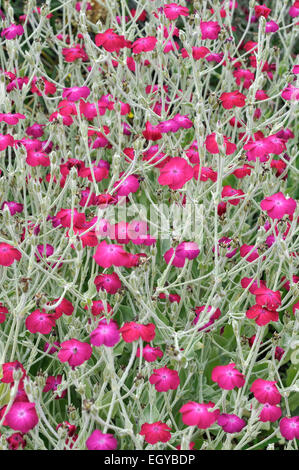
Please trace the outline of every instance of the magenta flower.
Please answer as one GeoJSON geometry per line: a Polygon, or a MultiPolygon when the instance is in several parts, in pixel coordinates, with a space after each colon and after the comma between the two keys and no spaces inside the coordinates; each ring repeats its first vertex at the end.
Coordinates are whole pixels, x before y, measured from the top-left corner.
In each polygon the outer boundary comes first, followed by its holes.
{"type": "MultiPolygon", "coordinates": [[[[153,347],[148,344],[142,349],[142,357],[148,362],[152,362],[156,361],[158,357],[163,357],[163,353],[161,349],[158,347],[153,347]]],[[[137,357],[140,357],[140,348],[138,348],[136,354],[137,357]]]]}
{"type": "Polygon", "coordinates": [[[14,433],[7,438],[6,440],[9,446],[9,449],[12,450],[17,450],[21,447],[23,450],[26,446],[26,441],[24,438],[22,433],[16,432],[18,433],[14,433]]]}
{"type": "Polygon", "coordinates": [[[223,108],[227,109],[231,109],[234,107],[244,107],[245,105],[246,96],[237,90],[236,91],[224,93],[221,94],[220,98],[223,108]]]}
{"type": "Polygon", "coordinates": [[[170,189],[176,190],[182,188],[188,180],[189,181],[193,176],[193,168],[189,165],[185,159],[178,157],[174,157],[169,160],[167,164],[160,169],[160,175],[158,179],[159,184],[164,185],[168,185],[170,189]]]}
{"type": "Polygon", "coordinates": [[[276,310],[281,304],[281,296],[280,291],[272,291],[272,290],[265,287],[258,287],[257,289],[256,287],[254,294],[256,297],[256,303],[269,309],[270,310],[276,310]]]}
{"type": "Polygon", "coordinates": [[[292,101],[298,101],[299,99],[299,88],[296,87],[291,84],[288,84],[286,88],[283,90],[281,95],[285,100],[292,101]]]}
{"type": "MultiPolygon", "coordinates": [[[[213,154],[217,154],[220,152],[219,149],[218,145],[216,141],[216,133],[212,133],[206,137],[205,144],[208,151],[213,154]]],[[[225,151],[226,155],[230,155],[234,153],[236,149],[237,148],[235,144],[230,142],[226,136],[223,136],[223,142],[225,149],[225,151]]],[[[220,143],[222,139],[220,137],[220,143]]]]}
{"type": "Polygon", "coordinates": [[[144,52],[149,52],[155,49],[156,44],[158,39],[152,36],[147,36],[149,37],[140,38],[135,41],[132,45],[132,49],[134,54],[138,54],[144,52]]]}
{"type": "Polygon", "coordinates": [[[282,192],[279,192],[261,201],[260,205],[262,210],[266,211],[268,216],[272,219],[281,219],[285,215],[291,216],[294,214],[297,204],[295,200],[291,198],[286,198],[282,192]]]}
{"type": "Polygon", "coordinates": [[[3,383],[13,383],[14,381],[13,375],[15,370],[16,371],[20,370],[22,371],[22,375],[21,380],[26,376],[26,372],[22,364],[18,361],[13,361],[15,362],[10,362],[2,364],[2,377],[0,380],[3,383]]]}
{"type": "Polygon", "coordinates": [[[201,21],[200,26],[201,32],[201,36],[203,40],[205,39],[209,39],[213,40],[218,38],[219,33],[221,29],[220,24],[219,26],[218,22],[213,21],[209,21],[207,22],[201,21]]]}
{"type": "Polygon", "coordinates": [[[224,413],[219,416],[217,420],[218,425],[220,425],[225,432],[230,433],[237,433],[241,431],[246,425],[245,421],[234,414],[226,414],[224,413]]]}
{"type": "Polygon", "coordinates": [[[14,144],[14,137],[9,134],[4,134],[6,135],[0,134],[0,151],[6,150],[5,149],[9,146],[11,146],[11,148],[14,144]]]}
{"type": "Polygon", "coordinates": [[[11,215],[15,215],[16,213],[20,213],[22,212],[24,208],[23,204],[15,202],[16,201],[4,201],[1,207],[1,210],[3,210],[5,206],[8,207],[9,211],[11,215]]]}
{"type": "Polygon", "coordinates": [[[61,362],[68,362],[72,368],[80,365],[89,360],[92,354],[92,350],[91,346],[87,343],[79,341],[75,339],[71,339],[61,343],[61,348],[58,353],[58,357],[61,362]]]}
{"type": "Polygon", "coordinates": [[[17,113],[0,113],[0,122],[2,122],[2,121],[9,125],[13,125],[18,124],[19,120],[22,119],[26,119],[26,118],[23,114],[17,113]]]}
{"type": "Polygon", "coordinates": [[[130,343],[139,339],[140,337],[143,341],[150,342],[154,339],[155,335],[155,325],[152,323],[146,324],[148,325],[139,324],[135,322],[128,322],[123,325],[119,330],[122,335],[124,341],[130,343]]]}
{"type": "Polygon", "coordinates": [[[208,411],[209,409],[214,407],[214,403],[210,402],[206,404],[204,403],[199,403],[191,401],[184,405],[183,405],[179,411],[182,415],[182,419],[183,423],[189,426],[196,426],[200,429],[206,429],[216,422],[220,413],[220,410],[208,411]]]}
{"type": "Polygon", "coordinates": [[[149,381],[150,383],[155,385],[155,389],[159,392],[166,392],[169,390],[176,390],[180,384],[180,380],[177,371],[170,369],[166,367],[161,367],[163,368],[153,370],[153,374],[150,376],[149,381]]]}
{"type": "Polygon", "coordinates": [[[145,441],[150,444],[155,444],[158,442],[168,442],[171,438],[171,433],[169,432],[171,429],[167,424],[163,423],[160,421],[153,423],[146,423],[142,424],[140,434],[141,435],[145,436],[145,441]]]}
{"type": "Polygon", "coordinates": [[[212,380],[217,383],[219,387],[225,390],[231,390],[235,387],[240,388],[245,384],[245,378],[243,374],[238,371],[235,367],[235,363],[231,363],[225,366],[217,366],[213,369],[212,374],[212,380]]]}
{"type": "Polygon", "coordinates": [[[11,25],[4,29],[3,30],[1,33],[1,37],[6,37],[4,38],[10,40],[16,38],[16,36],[20,36],[24,34],[24,29],[22,25],[11,24],[11,25]]]}
{"type": "Polygon", "coordinates": [[[137,192],[140,186],[139,182],[137,177],[133,175],[130,175],[125,177],[125,179],[122,179],[118,181],[114,184],[114,187],[118,187],[117,188],[116,192],[117,196],[128,196],[129,194],[137,192]]]}
{"type": "Polygon", "coordinates": [[[174,20],[178,18],[180,16],[189,16],[189,9],[186,7],[184,7],[175,3],[169,3],[171,4],[166,4],[164,7],[164,13],[166,17],[170,20],[174,20]]]}
{"type": "Polygon", "coordinates": [[[261,412],[259,415],[260,421],[265,422],[274,422],[278,420],[281,417],[282,413],[281,409],[277,406],[266,403],[263,407],[261,412]]]}
{"type": "Polygon", "coordinates": [[[259,402],[263,404],[267,403],[271,405],[276,405],[281,401],[281,396],[276,386],[276,381],[269,381],[261,379],[256,379],[253,383],[250,389],[254,396],[259,402]]]}
{"type": "Polygon", "coordinates": [[[241,200],[241,197],[233,197],[236,196],[243,196],[244,194],[245,193],[241,190],[232,188],[231,186],[227,185],[225,185],[222,190],[221,197],[224,198],[226,197],[229,198],[227,202],[235,206],[239,204],[241,200]]]}
{"type": "Polygon", "coordinates": [[[195,258],[199,255],[200,251],[198,246],[197,243],[193,242],[181,242],[176,248],[176,255],[179,257],[187,258],[187,259],[191,260],[195,258]]]}
{"type": "Polygon", "coordinates": [[[279,315],[277,311],[269,310],[268,310],[260,305],[256,304],[249,308],[246,313],[246,317],[250,319],[255,319],[256,324],[259,326],[264,326],[273,321],[275,322],[279,320],[279,315]]]}
{"type": "Polygon", "coordinates": [[[76,227],[81,228],[84,224],[86,222],[84,213],[79,213],[76,208],[72,213],[72,209],[61,209],[56,215],[56,217],[60,222],[63,227],[71,227],[72,219],[73,221],[73,226],[76,227]]]}
{"type": "MultiPolygon", "coordinates": [[[[57,319],[61,317],[64,314],[68,316],[72,315],[73,311],[74,311],[74,307],[70,301],[65,298],[63,298],[58,307],[55,308],[55,312],[56,313],[52,314],[53,318],[57,319]]],[[[54,299],[49,305],[57,303],[59,299],[54,299]]]]}
{"type": "Polygon", "coordinates": [[[8,310],[0,301],[0,324],[5,322],[6,318],[6,314],[10,312],[8,310]]]}
{"type": "Polygon", "coordinates": [[[29,150],[30,151],[27,151],[26,163],[31,166],[34,167],[41,166],[45,167],[49,167],[50,165],[50,161],[49,157],[46,152],[29,150]]]}
{"type": "Polygon", "coordinates": [[[95,346],[99,346],[104,345],[108,347],[112,347],[119,342],[120,338],[119,328],[116,322],[112,320],[108,323],[106,319],[102,319],[98,324],[97,328],[91,332],[90,337],[90,343],[95,346]]]}
{"type": "Polygon", "coordinates": [[[284,438],[288,440],[299,439],[299,416],[295,416],[293,417],[284,417],[280,422],[280,430],[281,434],[284,438]]]}
{"type": "Polygon", "coordinates": [[[107,293],[114,294],[122,287],[121,281],[116,273],[113,273],[109,274],[101,274],[96,277],[94,281],[94,283],[96,286],[97,291],[101,290],[105,290],[107,293]]]}
{"type": "Polygon", "coordinates": [[[264,5],[259,5],[255,6],[255,16],[258,18],[262,16],[266,18],[267,19],[271,11],[271,9],[270,9],[263,4],[264,5]]]}
{"type": "Polygon", "coordinates": [[[120,36],[111,29],[107,29],[104,33],[100,33],[95,36],[95,42],[98,47],[102,46],[106,51],[111,52],[119,52],[120,49],[126,47],[128,44],[125,39],[124,36],[120,36]]]}
{"type": "Polygon", "coordinates": [[[248,262],[252,262],[258,258],[259,256],[259,254],[257,248],[254,247],[254,245],[249,245],[245,244],[240,247],[240,253],[241,257],[245,258],[248,262]]]}
{"type": "Polygon", "coordinates": [[[90,89],[86,86],[82,86],[84,87],[76,87],[66,88],[63,90],[62,97],[72,102],[77,101],[81,98],[82,98],[86,99],[89,95],[90,93],[90,89]]]}
{"type": "Polygon", "coordinates": [[[273,33],[279,30],[279,25],[274,21],[272,20],[266,23],[266,33],[273,33]]]}
{"type": "MultiPolygon", "coordinates": [[[[45,393],[51,390],[53,391],[53,392],[57,390],[58,385],[60,385],[62,381],[62,375],[57,375],[56,377],[54,376],[48,376],[46,382],[45,387],[44,385],[43,392],[45,393]]],[[[65,397],[67,392],[67,390],[62,391],[62,392],[60,396],[56,396],[55,399],[60,399],[65,397]]]]}
{"type": "Polygon", "coordinates": [[[26,324],[26,328],[32,333],[36,333],[49,334],[51,331],[54,326],[55,328],[55,320],[52,315],[47,313],[48,312],[37,310],[36,310],[30,314],[26,319],[25,324],[26,324]]]}
{"type": "Polygon", "coordinates": [[[108,451],[117,449],[117,441],[113,435],[111,434],[105,434],[100,431],[100,430],[94,430],[91,435],[90,435],[86,441],[86,446],[88,450],[106,450],[108,451]]]}
{"type": "Polygon", "coordinates": [[[175,266],[180,268],[184,266],[186,257],[177,255],[176,250],[175,253],[173,248],[168,249],[163,256],[166,263],[169,264],[171,260],[172,258],[172,260],[171,264],[175,266]],[[174,257],[173,255],[174,253],[174,257]]]}
{"type": "Polygon", "coordinates": [[[35,403],[27,402],[15,402],[12,406],[7,414],[5,418],[7,425],[11,428],[22,433],[26,433],[32,429],[36,426],[38,422],[38,418],[35,407],[35,403]]]}
{"type": "Polygon", "coordinates": [[[108,245],[106,241],[102,241],[97,247],[95,255],[93,257],[98,265],[104,268],[108,268],[112,266],[128,266],[130,263],[130,258],[129,254],[123,249],[121,245],[113,244],[109,244],[108,245]]]}
{"type": "Polygon", "coordinates": [[[9,266],[13,264],[15,260],[19,261],[20,260],[22,256],[20,252],[15,248],[9,244],[3,242],[1,243],[0,244],[0,265],[3,266],[9,266]]]}

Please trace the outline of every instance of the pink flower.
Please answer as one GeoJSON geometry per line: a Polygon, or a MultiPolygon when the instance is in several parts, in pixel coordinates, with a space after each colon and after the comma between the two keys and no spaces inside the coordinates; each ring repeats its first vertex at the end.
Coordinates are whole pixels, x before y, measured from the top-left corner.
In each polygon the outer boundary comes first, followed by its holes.
{"type": "Polygon", "coordinates": [[[179,411],[182,415],[182,419],[183,423],[189,426],[196,426],[200,429],[206,429],[216,422],[220,412],[219,410],[209,411],[209,409],[214,407],[214,403],[210,402],[206,404],[204,403],[198,403],[193,401],[189,401],[189,402],[181,407],[179,411]]]}
{"type": "Polygon", "coordinates": [[[260,287],[255,290],[254,294],[256,297],[256,303],[269,309],[270,310],[276,310],[281,304],[281,295],[279,291],[272,291],[272,290],[265,287],[260,287]]]}
{"type": "Polygon", "coordinates": [[[5,322],[6,318],[6,314],[10,312],[8,310],[0,301],[0,324],[5,322]]]}
{"type": "Polygon", "coordinates": [[[148,52],[154,50],[158,39],[152,36],[147,36],[149,37],[140,38],[135,41],[132,45],[132,49],[134,54],[138,54],[142,52],[148,52]]]}
{"type": "Polygon", "coordinates": [[[32,429],[37,425],[38,421],[38,417],[35,408],[35,403],[25,402],[15,402],[12,406],[4,419],[9,427],[17,431],[21,431],[22,433],[26,433],[32,429]]]}
{"type": "Polygon", "coordinates": [[[168,163],[160,169],[160,175],[158,179],[159,184],[164,185],[168,185],[170,189],[176,190],[182,188],[188,180],[189,181],[193,176],[193,168],[189,165],[185,159],[179,157],[175,157],[170,159],[168,163]]]}
{"type": "Polygon", "coordinates": [[[299,416],[295,416],[293,417],[284,417],[280,422],[280,430],[281,434],[284,438],[288,440],[299,439],[299,416]]]}
{"type": "Polygon", "coordinates": [[[281,396],[276,386],[276,381],[269,381],[261,379],[256,379],[251,386],[250,390],[254,395],[258,402],[263,404],[267,403],[271,405],[276,405],[281,401],[281,396]]]}
{"type": "Polygon", "coordinates": [[[100,33],[95,36],[95,42],[98,47],[102,46],[106,51],[111,52],[119,52],[120,49],[125,47],[128,45],[124,37],[125,36],[120,36],[111,29],[107,29],[104,33],[100,33]]]}
{"type": "Polygon", "coordinates": [[[14,144],[14,137],[9,134],[4,134],[6,135],[0,134],[0,151],[6,150],[5,149],[9,146],[11,146],[11,148],[14,144]]]}
{"type": "Polygon", "coordinates": [[[108,347],[112,347],[119,342],[120,338],[119,328],[116,322],[112,320],[108,323],[106,319],[102,319],[98,324],[97,328],[91,332],[90,336],[90,340],[91,344],[95,346],[99,346],[104,345],[108,347]]]}
{"type": "Polygon", "coordinates": [[[254,247],[254,245],[249,245],[245,244],[240,247],[240,253],[241,257],[245,258],[248,262],[252,262],[258,258],[259,256],[257,248],[254,247]]]}
{"type": "Polygon", "coordinates": [[[282,348],[278,346],[275,349],[275,360],[276,358],[279,362],[285,353],[285,350],[282,348]]]}
{"type": "Polygon", "coordinates": [[[282,192],[279,192],[261,201],[260,205],[262,210],[266,211],[268,216],[272,219],[281,219],[285,215],[291,216],[294,214],[297,204],[295,200],[291,198],[286,198],[282,192]]]}
{"type": "Polygon", "coordinates": [[[153,423],[146,423],[142,424],[140,434],[141,435],[145,436],[145,441],[150,444],[155,444],[158,442],[164,442],[164,443],[170,440],[171,438],[171,434],[169,431],[172,429],[166,425],[168,424],[163,423],[160,421],[153,423]]]}
{"type": "Polygon", "coordinates": [[[266,23],[266,33],[273,33],[279,30],[279,25],[274,21],[272,20],[266,23]]]}
{"type": "Polygon", "coordinates": [[[245,384],[245,379],[244,375],[239,372],[235,367],[235,363],[231,363],[225,366],[217,366],[213,369],[212,374],[212,380],[217,383],[219,387],[225,390],[231,390],[235,387],[240,388],[245,384]]]}
{"type": "Polygon", "coordinates": [[[9,40],[16,38],[16,36],[20,36],[24,34],[24,29],[22,25],[11,24],[11,25],[6,28],[5,27],[1,33],[1,37],[4,37],[9,40]]]}
{"type": "Polygon", "coordinates": [[[170,20],[174,20],[178,18],[180,16],[189,16],[189,9],[186,7],[184,7],[175,3],[169,3],[171,4],[166,4],[164,7],[164,13],[166,17],[170,20]]]}
{"type": "Polygon", "coordinates": [[[224,413],[219,416],[217,420],[218,425],[220,425],[225,432],[230,433],[237,433],[241,431],[246,425],[245,421],[234,414],[226,414],[224,413]]]}
{"type": "MultiPolygon", "coordinates": [[[[61,317],[64,314],[68,316],[72,315],[73,311],[74,311],[74,307],[70,301],[65,298],[63,298],[58,307],[55,308],[55,313],[53,314],[52,315],[53,318],[57,319],[61,317]]],[[[49,305],[57,303],[59,299],[54,299],[49,305]]]]}
{"type": "Polygon", "coordinates": [[[99,430],[94,430],[91,435],[90,435],[86,441],[86,446],[88,450],[105,450],[109,451],[118,449],[117,448],[117,441],[113,435],[111,434],[105,434],[103,433],[99,430]]]}
{"type": "Polygon", "coordinates": [[[8,124],[9,125],[13,125],[18,124],[19,120],[22,119],[26,119],[26,118],[23,114],[17,113],[0,113],[0,122],[2,122],[2,121],[8,124]]]}
{"type": "Polygon", "coordinates": [[[174,119],[169,119],[171,120],[164,121],[159,123],[156,129],[162,133],[175,132],[179,131],[180,125],[178,121],[174,119]]]}
{"type": "Polygon", "coordinates": [[[43,127],[45,125],[37,124],[39,123],[35,123],[31,126],[27,127],[26,132],[26,134],[35,138],[39,138],[40,137],[44,134],[43,127]]]}
{"type": "Polygon", "coordinates": [[[177,122],[180,128],[187,129],[191,128],[193,126],[193,122],[189,119],[188,115],[180,115],[179,113],[174,116],[173,121],[177,122]]]}
{"type": "MultiPolygon", "coordinates": [[[[213,312],[212,314],[209,318],[208,322],[201,327],[200,326],[199,331],[205,330],[207,327],[212,326],[216,319],[217,319],[221,316],[221,312],[219,308],[216,309],[210,306],[208,306],[207,310],[205,305],[202,306],[198,307],[197,306],[195,310],[196,316],[192,323],[197,324],[200,318],[201,313],[206,309],[206,312],[210,312],[213,308],[213,312]]],[[[207,332],[210,330],[206,330],[207,332]]]]}
{"type": "Polygon", "coordinates": [[[81,98],[85,98],[85,99],[89,96],[90,92],[90,89],[86,86],[82,86],[84,87],[76,87],[66,88],[63,90],[62,97],[67,99],[72,102],[77,101],[81,98]]]}
{"type": "MultiPolygon", "coordinates": [[[[142,349],[142,357],[148,362],[152,362],[156,361],[158,357],[163,357],[163,353],[159,347],[153,347],[148,344],[142,349]]],[[[140,348],[138,348],[136,354],[137,357],[140,357],[140,348]]]]}
{"type": "Polygon", "coordinates": [[[243,289],[247,288],[249,284],[250,285],[251,284],[250,289],[249,287],[249,292],[254,295],[257,288],[258,289],[260,287],[266,287],[266,286],[265,282],[261,280],[262,281],[255,280],[251,285],[253,278],[248,278],[246,277],[241,279],[241,285],[243,289]]]}
{"type": "Polygon", "coordinates": [[[114,187],[118,187],[117,188],[116,192],[117,196],[128,196],[129,194],[137,192],[140,186],[139,182],[137,177],[133,175],[130,175],[125,177],[125,179],[122,179],[118,181],[114,184],[114,187]]]}
{"type": "Polygon", "coordinates": [[[71,227],[72,222],[73,220],[73,226],[76,227],[81,228],[86,221],[85,218],[85,214],[83,213],[79,213],[76,208],[72,213],[72,209],[61,209],[56,215],[57,219],[59,219],[62,226],[65,227],[71,227]]]}
{"type": "Polygon", "coordinates": [[[22,372],[21,380],[26,376],[26,372],[22,364],[18,361],[13,361],[15,362],[10,362],[2,364],[2,378],[0,379],[2,383],[13,383],[14,381],[14,371],[16,371],[21,370],[22,372]]]}
{"type": "Polygon", "coordinates": [[[23,450],[26,446],[26,441],[24,438],[22,433],[13,433],[13,434],[9,436],[6,440],[9,446],[9,449],[12,450],[17,450],[21,447],[23,450]]]}
{"type": "Polygon", "coordinates": [[[94,281],[95,286],[96,284],[97,291],[101,290],[105,290],[107,293],[114,294],[122,287],[121,281],[116,273],[111,273],[113,274],[101,274],[96,277],[94,281]]]}
{"type": "Polygon", "coordinates": [[[146,324],[148,325],[139,324],[135,322],[127,322],[119,330],[122,335],[124,341],[129,343],[138,340],[140,337],[143,341],[150,342],[154,339],[155,335],[155,325],[152,323],[146,324]]]}
{"type": "Polygon", "coordinates": [[[201,32],[201,36],[203,40],[206,39],[213,39],[211,40],[217,39],[221,28],[218,22],[210,21],[207,22],[201,21],[200,26],[201,32]]]}
{"type": "Polygon", "coordinates": [[[255,6],[255,16],[258,18],[262,16],[266,18],[267,19],[271,11],[271,9],[270,9],[263,4],[264,5],[259,5],[255,6]]]}
{"type": "Polygon", "coordinates": [[[288,84],[286,88],[283,90],[281,95],[284,99],[289,101],[291,100],[298,101],[299,99],[299,88],[296,87],[291,84],[288,84]]]}
{"type": "Polygon", "coordinates": [[[175,266],[180,268],[184,266],[185,264],[185,257],[177,255],[173,248],[168,249],[163,256],[164,258],[166,263],[169,264],[171,260],[172,258],[172,260],[171,264],[175,266]],[[174,253],[174,257],[173,255],[174,253]]]}
{"type": "Polygon", "coordinates": [[[160,140],[162,137],[162,135],[159,129],[158,130],[158,126],[152,126],[152,125],[148,120],[145,125],[146,129],[146,130],[142,132],[142,133],[146,140],[150,140],[155,141],[160,140]]]}
{"type": "Polygon", "coordinates": [[[107,244],[107,241],[102,241],[97,247],[95,255],[93,257],[98,265],[104,268],[108,268],[112,266],[129,266],[130,262],[130,255],[123,249],[121,245],[111,244],[107,244]]]}
{"type": "Polygon", "coordinates": [[[45,312],[45,311],[36,310],[30,314],[26,319],[25,324],[26,324],[26,328],[32,333],[36,333],[38,332],[42,334],[49,334],[51,331],[54,326],[55,328],[55,320],[52,316],[52,315],[45,312]]]}
{"type": "Polygon", "coordinates": [[[20,252],[15,248],[9,244],[3,242],[1,243],[0,244],[0,265],[3,266],[9,266],[13,264],[15,260],[19,261],[20,260],[22,256],[20,252]]]}
{"type": "Polygon", "coordinates": [[[227,109],[231,109],[234,107],[244,107],[245,105],[246,96],[237,90],[236,91],[224,93],[221,94],[220,99],[222,103],[223,108],[227,109]]]}
{"type": "MultiPolygon", "coordinates": [[[[220,152],[219,149],[218,145],[216,141],[216,133],[212,133],[206,137],[205,144],[208,151],[213,154],[217,154],[220,152]]],[[[230,142],[226,136],[221,136],[219,140],[218,141],[222,142],[222,137],[223,137],[223,141],[226,155],[230,155],[234,153],[236,149],[237,148],[235,144],[230,142]]]]}
{"type": "Polygon", "coordinates": [[[199,255],[200,251],[198,246],[197,243],[193,242],[181,242],[176,248],[176,256],[186,258],[190,260],[194,259],[195,258],[199,255]]]}
{"type": "Polygon", "coordinates": [[[75,339],[71,339],[61,343],[61,348],[58,353],[58,359],[62,362],[68,362],[71,367],[74,367],[80,365],[89,360],[92,354],[92,350],[91,346],[87,343],[79,341],[75,339]]]}
{"type": "Polygon", "coordinates": [[[227,185],[223,187],[221,195],[222,198],[227,197],[229,198],[227,202],[235,206],[239,204],[241,200],[241,198],[237,197],[237,198],[233,196],[243,196],[244,194],[245,193],[241,190],[237,190],[228,185],[227,185]]]}
{"type": "Polygon", "coordinates": [[[26,162],[29,165],[33,167],[41,166],[45,167],[49,167],[50,165],[50,160],[48,156],[45,152],[29,150],[27,153],[26,162]]]}
{"type": "Polygon", "coordinates": [[[20,213],[22,212],[24,208],[23,204],[15,202],[16,201],[4,201],[1,207],[1,210],[3,210],[5,206],[8,207],[9,211],[11,215],[15,215],[16,213],[20,213]]]}
{"type": "Polygon", "coordinates": [[[265,422],[274,422],[280,418],[282,414],[282,412],[280,408],[274,405],[269,405],[271,404],[267,403],[263,406],[261,413],[259,415],[260,421],[265,422]]]}
{"type": "Polygon", "coordinates": [[[177,371],[170,369],[166,367],[161,367],[163,368],[153,370],[153,374],[150,376],[149,381],[150,383],[155,385],[155,389],[159,392],[166,392],[169,390],[176,390],[180,384],[180,380],[177,371]]]}
{"type": "MultiPolygon", "coordinates": [[[[58,385],[60,385],[62,381],[62,375],[57,375],[56,377],[54,376],[48,376],[46,382],[45,387],[44,385],[43,392],[45,393],[51,390],[53,391],[53,392],[57,390],[58,385]]],[[[59,397],[58,395],[54,398],[57,399],[64,398],[67,392],[67,390],[64,390],[59,397]]]]}
{"type": "Polygon", "coordinates": [[[264,308],[260,305],[255,305],[248,309],[246,313],[246,317],[250,319],[255,319],[256,324],[259,326],[264,326],[273,321],[275,322],[279,320],[279,316],[278,312],[270,310],[268,310],[264,308]]]}

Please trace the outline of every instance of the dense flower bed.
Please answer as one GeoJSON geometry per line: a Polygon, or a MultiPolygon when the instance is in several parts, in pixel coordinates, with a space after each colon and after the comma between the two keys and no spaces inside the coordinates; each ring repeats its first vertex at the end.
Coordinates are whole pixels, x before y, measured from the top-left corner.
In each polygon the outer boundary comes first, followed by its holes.
{"type": "Polygon", "coordinates": [[[0,158],[0,449],[85,449],[94,450],[183,449],[203,450],[298,449],[299,427],[299,345],[298,134],[299,66],[296,46],[299,10],[299,1],[270,0],[176,1],[153,0],[33,1],[1,5],[0,158]]]}

